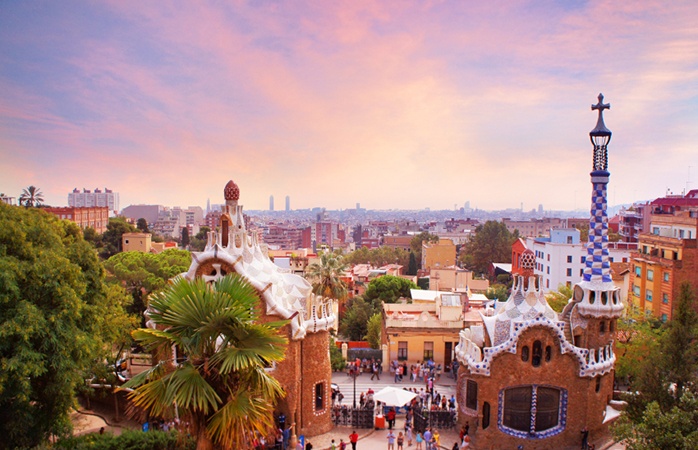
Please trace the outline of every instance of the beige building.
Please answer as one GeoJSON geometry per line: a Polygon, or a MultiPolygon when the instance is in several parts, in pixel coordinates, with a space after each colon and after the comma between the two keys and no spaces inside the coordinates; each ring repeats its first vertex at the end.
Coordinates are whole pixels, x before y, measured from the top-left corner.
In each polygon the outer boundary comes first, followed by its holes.
{"type": "Polygon", "coordinates": [[[147,253],[151,252],[152,245],[151,240],[151,234],[147,233],[124,233],[122,236],[122,252],[133,251],[138,251],[147,253]]]}
{"type": "MultiPolygon", "coordinates": [[[[502,220],[509,232],[513,232],[518,229],[520,237],[529,237],[550,236],[551,230],[558,228],[563,228],[563,223],[562,219],[556,218],[551,218],[533,219],[524,221],[520,220],[514,220],[507,218],[503,218],[502,220]]],[[[588,222],[587,218],[584,222],[588,222]]]]}
{"type": "Polygon", "coordinates": [[[422,244],[422,269],[427,271],[433,267],[446,267],[454,265],[457,257],[456,252],[456,245],[449,239],[441,239],[436,243],[432,243],[424,241],[422,244]]]}
{"type": "Polygon", "coordinates": [[[429,291],[435,294],[433,300],[426,299],[418,300],[411,304],[401,303],[383,305],[383,324],[381,338],[383,343],[387,348],[387,360],[385,364],[392,360],[404,361],[410,364],[433,359],[436,364],[441,364],[445,372],[450,371],[450,367],[454,357],[454,350],[459,341],[459,333],[466,324],[472,324],[481,323],[480,315],[476,310],[472,309],[464,313],[460,294],[440,293],[429,291]]]}

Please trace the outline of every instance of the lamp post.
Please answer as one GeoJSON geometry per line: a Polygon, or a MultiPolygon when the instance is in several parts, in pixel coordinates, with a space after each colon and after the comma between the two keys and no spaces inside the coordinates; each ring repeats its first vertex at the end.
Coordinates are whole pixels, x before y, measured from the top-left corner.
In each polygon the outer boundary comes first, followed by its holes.
{"type": "Polygon", "coordinates": [[[356,382],[358,367],[353,371],[353,409],[355,409],[357,408],[356,403],[356,382]]]}

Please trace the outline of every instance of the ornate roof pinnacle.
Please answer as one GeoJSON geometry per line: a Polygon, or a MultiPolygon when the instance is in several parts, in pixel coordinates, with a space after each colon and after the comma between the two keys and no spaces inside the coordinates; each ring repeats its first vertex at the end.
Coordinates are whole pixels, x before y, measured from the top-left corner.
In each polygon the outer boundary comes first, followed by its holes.
{"type": "Polygon", "coordinates": [[[235,201],[239,200],[240,191],[238,186],[234,182],[232,179],[226,185],[224,189],[224,196],[226,201],[234,200],[235,201]]]}
{"type": "Polygon", "coordinates": [[[611,136],[611,131],[607,129],[604,123],[603,116],[603,109],[610,109],[610,103],[606,104],[603,103],[604,96],[601,92],[598,97],[598,104],[590,106],[592,110],[599,110],[598,120],[596,126],[590,133],[591,136],[611,136]]]}

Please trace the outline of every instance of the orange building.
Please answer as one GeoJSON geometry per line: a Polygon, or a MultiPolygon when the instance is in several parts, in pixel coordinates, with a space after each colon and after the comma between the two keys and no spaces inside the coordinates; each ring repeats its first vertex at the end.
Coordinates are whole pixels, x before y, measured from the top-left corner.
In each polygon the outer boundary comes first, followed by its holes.
{"type": "Polygon", "coordinates": [[[451,239],[440,239],[437,243],[433,243],[425,241],[422,244],[422,269],[427,271],[433,267],[447,267],[456,264],[456,247],[451,239]]]}
{"type": "Polygon", "coordinates": [[[99,234],[106,232],[109,216],[109,207],[42,207],[43,210],[54,215],[58,218],[72,221],[82,228],[92,227],[99,234]]]}
{"type": "Polygon", "coordinates": [[[638,251],[631,254],[632,262],[629,297],[634,304],[647,313],[664,320],[671,320],[674,307],[674,301],[680,291],[680,287],[683,282],[688,282],[694,290],[698,289],[698,252],[696,236],[698,225],[698,211],[663,211],[655,209],[659,214],[651,214],[651,233],[643,233],[639,235],[638,251]]]}

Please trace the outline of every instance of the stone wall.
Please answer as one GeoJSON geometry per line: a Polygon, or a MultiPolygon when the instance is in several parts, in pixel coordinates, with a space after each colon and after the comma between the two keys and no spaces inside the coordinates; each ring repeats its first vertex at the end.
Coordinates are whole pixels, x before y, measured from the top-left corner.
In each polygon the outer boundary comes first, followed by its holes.
{"type": "Polygon", "coordinates": [[[300,364],[301,372],[301,380],[302,400],[300,404],[300,408],[302,419],[299,425],[302,434],[312,436],[325,433],[332,429],[331,414],[331,369],[329,351],[329,334],[326,330],[312,334],[308,334],[301,344],[302,351],[300,364]],[[316,408],[316,388],[319,384],[321,386],[322,400],[321,408],[316,408]]]}
{"type": "Polygon", "coordinates": [[[612,396],[613,382],[613,372],[599,378],[599,391],[596,392],[596,378],[579,378],[579,360],[572,354],[561,354],[557,336],[547,327],[535,327],[523,333],[519,341],[516,354],[504,353],[494,360],[491,367],[490,376],[471,375],[466,365],[460,367],[458,384],[459,420],[463,423],[469,420],[473,446],[480,449],[499,448],[517,448],[520,444],[527,450],[552,450],[579,449],[581,440],[581,431],[586,425],[589,429],[591,442],[606,438],[608,434],[608,427],[602,423],[607,402],[612,396]],[[526,385],[548,386],[565,389],[566,393],[566,401],[561,402],[566,411],[560,422],[565,424],[559,433],[548,437],[529,438],[513,436],[502,431],[500,424],[500,393],[506,388],[526,385]],[[522,348],[527,345],[530,351],[535,340],[541,340],[543,351],[543,356],[540,366],[533,367],[530,353],[527,362],[522,361],[522,348]],[[467,379],[477,382],[477,410],[466,409],[466,393],[467,379]],[[490,404],[489,425],[487,429],[482,429],[484,401],[490,404]],[[548,346],[552,347],[550,361],[545,362],[545,349],[548,346]]]}

